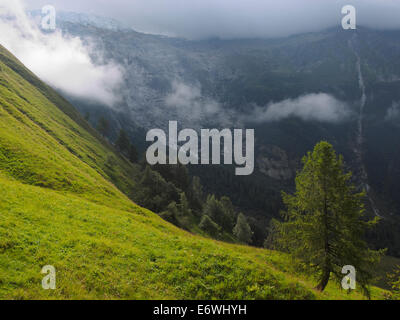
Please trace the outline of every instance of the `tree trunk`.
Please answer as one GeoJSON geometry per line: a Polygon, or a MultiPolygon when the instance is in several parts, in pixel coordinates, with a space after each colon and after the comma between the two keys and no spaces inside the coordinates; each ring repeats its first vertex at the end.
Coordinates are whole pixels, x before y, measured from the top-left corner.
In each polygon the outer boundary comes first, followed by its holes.
{"type": "Polygon", "coordinates": [[[323,187],[325,196],[324,197],[324,210],[323,221],[325,229],[324,241],[325,243],[325,257],[324,266],[322,272],[322,276],[319,283],[315,289],[321,292],[324,290],[327,285],[329,281],[331,270],[330,255],[329,232],[328,213],[329,215],[328,209],[328,205],[326,193],[326,189],[325,184],[326,186],[325,178],[324,180],[323,187]]]}
{"type": "Polygon", "coordinates": [[[329,281],[330,275],[330,271],[328,269],[324,269],[323,272],[321,279],[319,283],[315,289],[321,292],[324,290],[327,285],[329,281]]]}

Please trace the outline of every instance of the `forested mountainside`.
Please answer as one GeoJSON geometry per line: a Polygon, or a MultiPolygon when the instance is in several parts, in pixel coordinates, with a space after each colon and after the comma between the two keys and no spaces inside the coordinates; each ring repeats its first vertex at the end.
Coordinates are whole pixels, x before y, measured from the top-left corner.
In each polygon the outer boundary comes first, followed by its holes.
{"type": "Polygon", "coordinates": [[[121,102],[113,109],[86,101],[70,99],[94,126],[103,114],[109,119],[111,128],[108,137],[115,142],[121,127],[126,131],[137,148],[144,151],[145,131],[150,128],[165,128],[171,119],[178,120],[182,127],[239,127],[256,128],[256,172],[250,177],[236,178],[230,168],[192,167],[188,169],[192,176],[199,176],[206,193],[230,197],[237,208],[246,214],[254,232],[253,243],[261,247],[267,234],[267,228],[270,218],[277,217],[282,207],[280,192],[293,190],[294,175],[300,166],[300,159],[320,140],[327,140],[344,156],[348,167],[354,174],[355,183],[362,189],[368,190],[366,205],[370,215],[378,215],[383,218],[377,230],[369,235],[370,243],[377,248],[387,247],[392,255],[400,256],[399,222],[400,218],[399,185],[399,139],[400,129],[398,125],[400,93],[400,31],[378,31],[360,27],[355,32],[335,29],[277,39],[229,40],[213,39],[196,41],[144,34],[121,27],[108,27],[98,21],[94,24],[64,17],[59,24],[64,32],[96,41],[106,60],[118,62],[124,69],[124,83],[119,92],[121,102]],[[325,113],[317,114],[306,105],[318,103],[332,105],[325,113]]]}

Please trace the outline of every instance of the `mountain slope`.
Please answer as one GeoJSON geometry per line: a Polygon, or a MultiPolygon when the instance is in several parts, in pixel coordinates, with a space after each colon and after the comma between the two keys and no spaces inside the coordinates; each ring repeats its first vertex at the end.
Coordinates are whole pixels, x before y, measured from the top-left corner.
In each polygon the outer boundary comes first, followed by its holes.
{"type": "MultiPolygon", "coordinates": [[[[226,244],[192,235],[165,222],[155,214],[137,206],[124,194],[134,182],[136,168],[120,157],[107,144],[95,135],[68,103],[41,82],[4,49],[0,47],[0,298],[27,299],[76,299],[80,298],[111,299],[125,298],[144,299],[192,299],[196,298],[209,299],[307,299],[320,298],[357,299],[362,297],[357,292],[349,295],[331,286],[323,295],[313,291],[313,280],[290,268],[290,260],[286,255],[270,251],[226,244]],[[41,289],[41,267],[52,264],[57,269],[57,290],[49,291],[41,289]]],[[[374,298],[382,298],[383,291],[374,288],[374,298]]]]}
{"type": "Polygon", "coordinates": [[[2,159],[0,167],[8,176],[25,183],[62,191],[68,191],[91,199],[100,201],[104,197],[111,203],[115,202],[120,207],[130,207],[128,199],[122,195],[116,187],[109,182],[110,180],[122,190],[127,191],[132,185],[132,179],[135,171],[129,163],[117,157],[105,141],[101,141],[82,127],[90,128],[74,109],[63,99],[12,58],[2,47],[0,51],[2,77],[0,90],[1,120],[1,139],[0,155],[2,159]]]}
{"type": "Polygon", "coordinates": [[[313,33],[296,35],[279,39],[208,39],[195,41],[145,34],[133,31],[104,28],[99,25],[68,20],[61,17],[57,26],[65,33],[93,40],[97,45],[96,52],[101,52],[107,62],[118,63],[125,71],[126,77],[118,93],[123,98],[116,108],[92,106],[89,101],[74,100],[74,104],[83,114],[90,113],[90,119],[94,125],[102,113],[109,119],[112,128],[110,138],[114,139],[122,126],[137,146],[143,148],[144,139],[137,139],[135,127],[164,128],[171,119],[177,120],[182,127],[244,127],[256,129],[255,171],[252,176],[239,178],[226,168],[197,166],[190,168],[191,175],[199,176],[207,193],[229,196],[237,207],[246,214],[255,233],[253,243],[261,247],[267,235],[265,231],[271,218],[278,217],[281,209],[281,189],[290,193],[293,189],[294,176],[301,164],[301,157],[319,141],[327,140],[343,155],[349,168],[354,174],[354,182],[361,188],[368,186],[367,212],[371,215],[379,215],[385,218],[367,239],[374,248],[388,248],[388,253],[400,257],[400,174],[399,170],[400,102],[400,31],[374,30],[360,27],[355,30],[344,30],[340,27],[313,33]],[[348,119],[333,123],[316,120],[312,117],[289,116],[278,121],[265,121],[261,119],[271,102],[279,103],[288,99],[296,99],[305,95],[320,93],[328,94],[343,102],[351,115],[348,119]],[[365,100],[361,115],[360,100],[364,94],[365,100]],[[359,75],[364,79],[363,91],[359,85],[359,75]],[[235,122],[242,117],[251,123],[235,122]]]}

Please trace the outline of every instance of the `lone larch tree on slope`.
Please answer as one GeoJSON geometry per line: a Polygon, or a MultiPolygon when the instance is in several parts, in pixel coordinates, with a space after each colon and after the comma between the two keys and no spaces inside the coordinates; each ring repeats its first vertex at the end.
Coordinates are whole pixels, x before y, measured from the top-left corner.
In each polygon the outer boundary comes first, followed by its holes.
{"type": "Polygon", "coordinates": [[[377,218],[371,221],[366,221],[363,217],[364,208],[362,202],[365,194],[356,192],[355,187],[350,183],[351,173],[345,173],[342,156],[337,156],[332,146],[326,142],[321,142],[303,158],[303,169],[296,176],[296,192],[292,195],[283,193],[283,201],[288,210],[283,213],[284,223],[274,222],[274,226],[276,233],[275,241],[279,247],[291,253],[308,267],[313,269],[318,278],[317,290],[323,291],[332,277],[340,283],[345,275],[341,273],[344,265],[351,265],[355,267],[357,284],[362,290],[365,295],[369,297],[369,286],[373,277],[373,267],[378,262],[383,251],[374,251],[369,249],[364,239],[364,234],[367,229],[373,226],[378,222],[377,218]]]}

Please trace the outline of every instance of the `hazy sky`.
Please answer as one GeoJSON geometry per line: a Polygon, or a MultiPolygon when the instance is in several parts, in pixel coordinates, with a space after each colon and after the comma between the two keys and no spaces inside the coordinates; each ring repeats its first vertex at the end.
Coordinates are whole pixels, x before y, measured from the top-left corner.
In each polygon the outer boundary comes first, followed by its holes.
{"type": "Polygon", "coordinates": [[[38,8],[46,4],[52,4],[59,10],[91,13],[117,19],[140,31],[181,36],[188,38],[219,37],[225,38],[282,36],[290,34],[317,30],[341,24],[341,9],[343,5],[351,4],[357,8],[357,24],[377,28],[400,28],[400,0],[272,0],[110,0],[25,0],[30,9],[38,8]]]}

